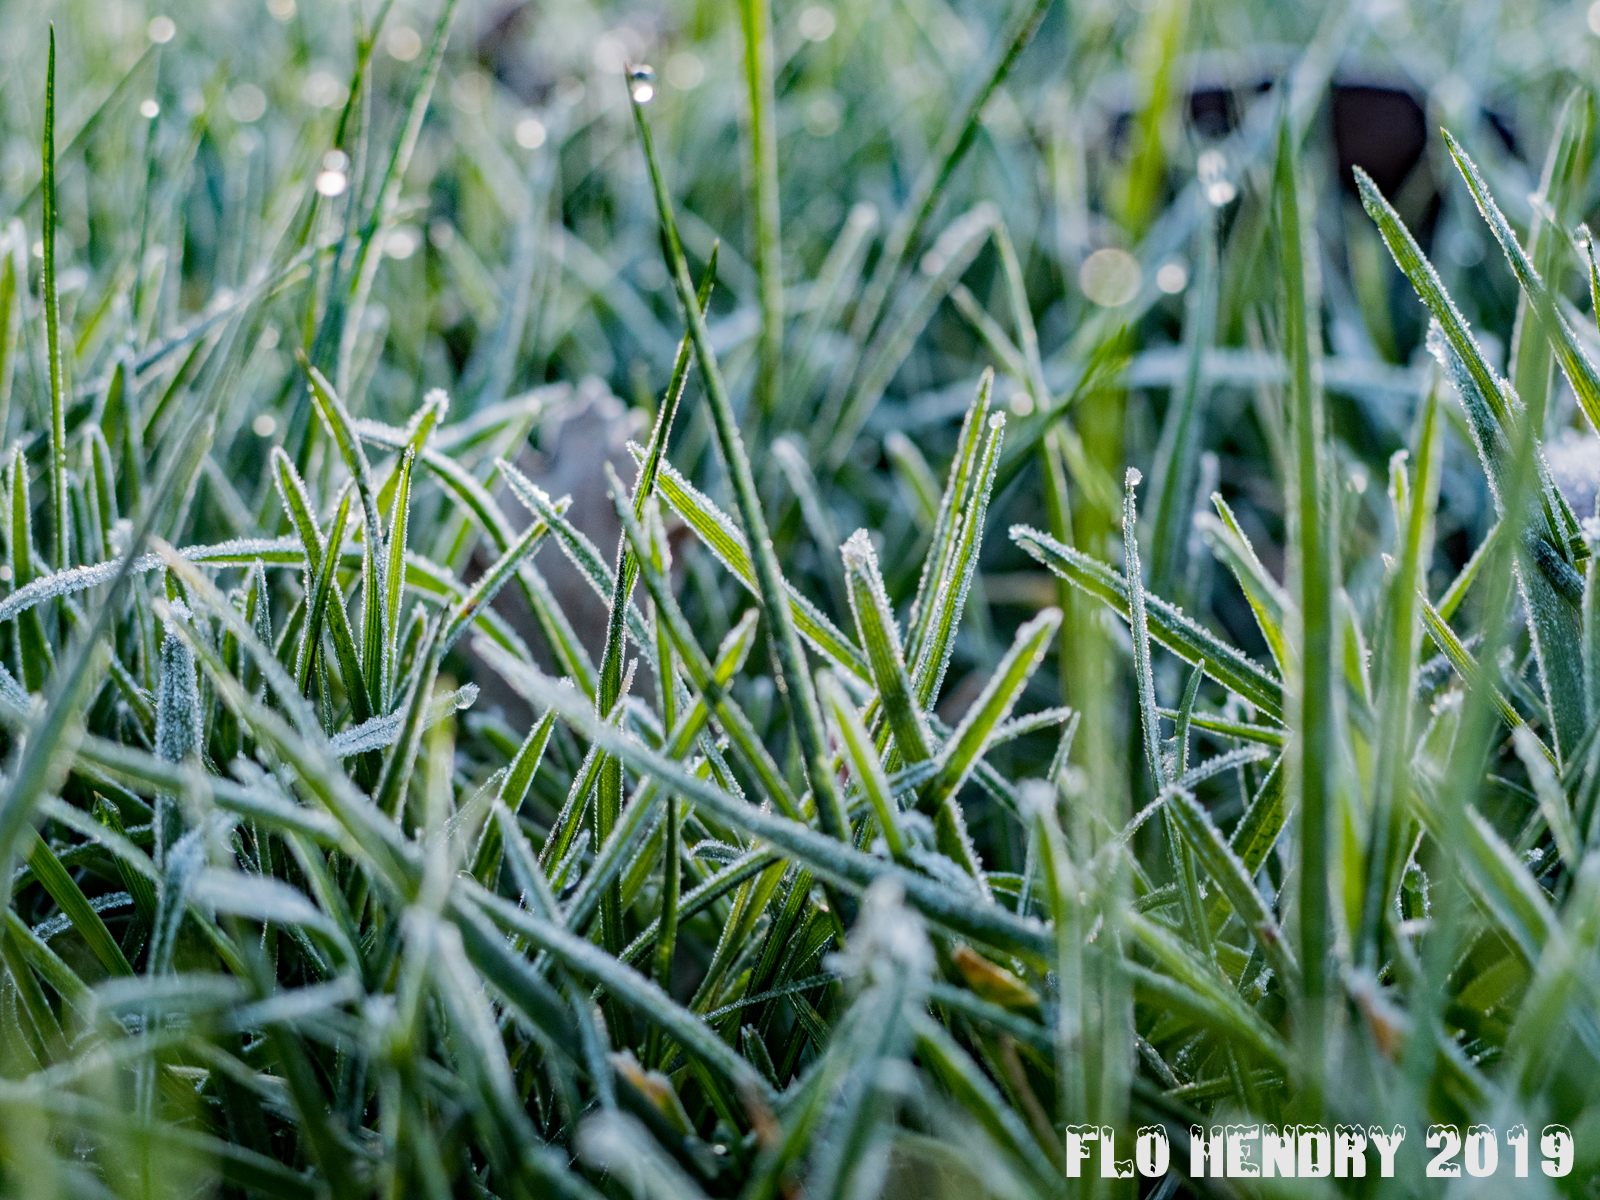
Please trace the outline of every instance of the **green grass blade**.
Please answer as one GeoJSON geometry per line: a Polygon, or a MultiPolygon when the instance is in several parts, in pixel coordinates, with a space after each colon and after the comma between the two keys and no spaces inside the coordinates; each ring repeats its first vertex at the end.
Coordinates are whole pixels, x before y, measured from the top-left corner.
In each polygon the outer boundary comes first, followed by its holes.
{"type": "MultiPolygon", "coordinates": [[[[1455,632],[1423,595],[1419,597],[1422,603],[1422,616],[1429,634],[1442,651],[1456,672],[1470,688],[1480,686],[1481,680],[1477,663],[1455,632]]],[[[1499,688],[1495,687],[1492,693],[1493,702],[1502,719],[1513,730],[1526,724],[1523,718],[1499,688]]]]}
{"type": "Polygon", "coordinates": [[[443,648],[440,636],[441,620],[436,618],[430,625],[419,653],[418,668],[414,673],[406,696],[401,734],[392,745],[383,765],[383,773],[372,799],[379,811],[391,817],[396,815],[406,795],[425,724],[424,717],[430,700],[443,648]]]}
{"type": "MultiPolygon", "coordinates": [[[[743,762],[749,767],[766,795],[788,816],[797,817],[801,807],[743,710],[729,697],[723,680],[704,654],[670,590],[670,584],[650,553],[650,541],[632,512],[620,482],[607,463],[606,468],[612,487],[612,498],[626,538],[633,547],[634,560],[640,564],[642,577],[656,606],[658,619],[664,618],[672,642],[694,687],[713,708],[743,762]]],[[[752,611],[730,633],[730,638],[741,631],[755,615],[752,611]]],[[[647,518],[655,511],[654,501],[647,502],[647,518]]]]}
{"type": "Polygon", "coordinates": [[[1215,556],[1228,567],[1243,591],[1280,673],[1291,665],[1291,648],[1287,636],[1287,620],[1293,608],[1292,602],[1260,562],[1251,543],[1240,527],[1232,510],[1218,493],[1211,498],[1218,515],[1196,513],[1195,523],[1215,556]]]}
{"type": "MultiPolygon", "coordinates": [[[[1355,176],[1364,204],[1398,264],[1440,328],[1443,341],[1454,355],[1435,352],[1460,379],[1454,378],[1467,412],[1479,453],[1497,496],[1507,485],[1503,478],[1520,403],[1486,360],[1479,345],[1434,270],[1398,216],[1366,174],[1357,167],[1355,176]]],[[[1547,535],[1556,546],[1565,547],[1576,527],[1565,501],[1551,482],[1541,455],[1536,458],[1547,535]]]]}
{"type": "Polygon", "coordinates": [[[1306,1048],[1320,1047],[1331,932],[1329,867],[1338,737],[1335,722],[1335,600],[1339,584],[1338,547],[1329,506],[1325,450],[1327,431],[1321,385],[1320,278],[1311,234],[1314,227],[1297,164],[1293,138],[1286,124],[1281,128],[1274,177],[1274,210],[1285,299],[1283,327],[1290,382],[1287,399],[1294,464],[1293,485],[1288,498],[1290,513],[1291,592],[1300,613],[1299,684],[1288,718],[1297,738],[1291,744],[1289,779],[1298,795],[1300,817],[1299,944],[1307,1009],[1306,1048]]]}
{"type": "Polygon", "coordinates": [[[848,539],[842,549],[847,590],[861,645],[865,648],[882,709],[888,721],[900,761],[910,766],[931,757],[931,737],[915,697],[901,648],[897,626],[887,596],[874,549],[866,530],[859,530],[848,539]]]}
{"type": "Polygon", "coordinates": [[[1179,791],[1168,794],[1167,808],[1201,866],[1254,937],[1268,961],[1291,988],[1298,988],[1300,972],[1292,952],[1268,905],[1257,890],[1243,863],[1228,844],[1206,811],[1197,804],[1191,793],[1179,791]]]}
{"type": "Polygon", "coordinates": [[[872,739],[862,722],[853,702],[837,679],[826,673],[818,677],[821,699],[848,757],[858,784],[871,803],[887,848],[895,861],[906,865],[908,859],[905,840],[899,828],[898,808],[872,739]]]}
{"type": "Polygon", "coordinates": [[[630,737],[597,722],[587,708],[528,665],[513,659],[482,637],[475,644],[488,661],[530,700],[555,707],[569,725],[643,774],[648,773],[718,819],[770,843],[774,848],[804,863],[819,876],[853,889],[864,889],[879,877],[889,876],[902,886],[909,902],[931,920],[973,940],[1022,957],[1041,960],[1053,952],[1053,938],[1035,922],[1022,920],[997,905],[983,904],[927,878],[868,855],[797,822],[738,800],[713,784],[699,778],[630,737]]]}
{"type": "Polygon", "coordinates": [[[497,924],[528,939],[530,943],[550,953],[567,968],[604,986],[608,993],[619,998],[650,1021],[657,1023],[691,1053],[699,1056],[738,1087],[749,1088],[769,1103],[776,1098],[770,1086],[754,1069],[721,1040],[696,1016],[675,1003],[650,980],[625,966],[590,943],[480,890],[475,894],[464,894],[453,904],[475,908],[497,924]]]}
{"type": "Polygon", "coordinates": [[[119,945],[108,931],[102,918],[92,906],[77,882],[65,868],[46,842],[35,833],[26,860],[35,877],[72,923],[100,963],[113,975],[132,976],[133,970],[119,945]]]}
{"type": "MultiPolygon", "coordinates": [[[[15,590],[9,600],[25,592],[34,579],[34,553],[26,460],[20,447],[14,451],[10,466],[7,489],[10,502],[10,528],[7,543],[8,564],[15,590]]],[[[17,629],[21,652],[24,685],[31,693],[43,689],[47,671],[53,666],[53,655],[37,611],[30,605],[17,612],[17,629]]]]}
{"type": "Polygon", "coordinates": [[[500,557],[484,571],[450,611],[441,635],[442,646],[447,650],[472,622],[479,611],[487,607],[504,584],[512,578],[522,563],[536,551],[550,527],[543,521],[536,519],[500,557]]]}
{"type": "Polygon", "coordinates": [[[1441,132],[1458,170],[1467,183],[1480,212],[1503,251],[1547,338],[1583,410],[1593,426],[1600,430],[1600,373],[1579,344],[1548,286],[1501,212],[1476,166],[1449,131],[1441,132]]]}
{"type": "MultiPolygon", "coordinates": [[[[1567,232],[1580,218],[1594,151],[1593,137],[1596,118],[1593,95],[1581,87],[1568,97],[1557,120],[1556,131],[1545,160],[1538,191],[1547,206],[1536,206],[1528,227],[1527,254],[1552,293],[1560,293],[1566,273],[1567,232]]],[[[1550,344],[1539,321],[1530,319],[1530,301],[1525,293],[1519,300],[1508,371],[1515,391],[1525,402],[1542,410],[1548,408],[1552,360],[1550,344]]]]}
{"type": "Polygon", "coordinates": [[[1408,488],[1403,545],[1389,584],[1382,644],[1378,760],[1374,769],[1366,880],[1361,932],[1361,954],[1368,966],[1374,965],[1380,921],[1398,883],[1403,826],[1400,817],[1408,785],[1412,714],[1416,681],[1417,633],[1416,592],[1426,584],[1426,566],[1433,554],[1433,521],[1438,499],[1440,460],[1440,434],[1437,389],[1431,389],[1425,402],[1417,455],[1417,477],[1408,488]]]}
{"type": "Polygon", "coordinates": [[[962,509],[960,524],[945,571],[931,600],[930,619],[916,649],[913,676],[918,702],[931,707],[940,691],[954,647],[954,640],[977,570],[984,527],[1004,438],[1005,418],[999,413],[989,415],[982,455],[972,480],[972,489],[962,509]]]}
{"type": "MultiPolygon", "coordinates": [[[[302,695],[309,685],[313,662],[320,648],[323,621],[330,604],[330,594],[335,591],[335,577],[353,500],[353,489],[347,486],[341,497],[330,528],[327,551],[319,568],[311,579],[310,598],[296,662],[296,683],[302,695]]],[[[342,606],[343,598],[341,593],[332,603],[342,606]]]]}
{"type": "Polygon", "coordinates": [[[746,136],[749,192],[747,202],[754,217],[757,271],[760,288],[760,327],[754,397],[757,410],[768,420],[777,406],[781,390],[780,372],[785,322],[778,167],[777,105],[774,84],[775,68],[770,0],[740,0],[739,11],[744,47],[744,67],[748,112],[746,136]]]}
{"type": "MultiPolygon", "coordinates": [[[[746,540],[731,520],[669,464],[663,461],[659,483],[661,496],[690,527],[699,539],[752,595],[760,596],[746,540]]],[[[816,650],[834,665],[866,683],[872,683],[870,669],[862,652],[813,604],[793,585],[785,582],[791,614],[797,629],[816,650]]]]}
{"type": "Polygon", "coordinates": [[[986,435],[994,377],[991,369],[982,374],[973,401],[965,413],[935,520],[932,542],[924,560],[917,590],[911,606],[907,640],[908,657],[914,662],[934,614],[935,595],[956,553],[956,539],[986,435]]]}
{"type": "Polygon", "coordinates": [[[1129,621],[1132,635],[1135,681],[1147,765],[1157,794],[1165,789],[1168,775],[1159,712],[1156,702],[1150,647],[1151,642],[1138,544],[1135,490],[1142,477],[1136,468],[1129,468],[1126,477],[1122,527],[1125,557],[1129,621]]]}
{"type": "Polygon", "coordinates": [[[1152,471],[1152,497],[1147,503],[1147,518],[1150,524],[1150,587],[1159,594],[1176,595],[1189,535],[1189,519],[1203,437],[1209,384],[1202,376],[1203,357],[1215,339],[1218,276],[1215,216],[1210,213],[1195,234],[1197,249],[1196,277],[1189,285],[1184,325],[1186,360],[1181,386],[1173,392],[1163,424],[1152,471]]]}
{"type": "MultiPolygon", "coordinates": [[[[374,484],[371,468],[355,423],[341,399],[318,370],[306,361],[302,361],[318,411],[355,483],[362,505],[367,543],[375,555],[381,555],[385,545],[377,490],[374,484]]],[[[382,595],[381,575],[377,594],[382,595]]],[[[383,560],[378,557],[379,569],[383,560]]]]}
{"type": "MultiPolygon", "coordinates": [[[[593,542],[563,515],[565,505],[557,503],[511,464],[502,459],[495,462],[517,497],[538,520],[548,525],[562,549],[603,602],[609,602],[617,588],[616,576],[605,564],[593,542]]],[[[648,651],[651,641],[642,616],[630,599],[623,610],[628,634],[638,646],[648,651]]]]}
{"type": "Polygon", "coordinates": [[[746,533],[760,601],[772,627],[787,706],[824,830],[837,839],[848,839],[849,827],[825,760],[822,722],[788,599],[745,449],[689,272],[680,242],[670,200],[641,104],[635,98],[632,106],[653,187],[669,270],[688,321],[720,451],[732,479],[740,520],[746,533]]]}
{"type": "MultiPolygon", "coordinates": [[[[404,557],[407,545],[411,498],[411,481],[416,458],[416,452],[408,448],[403,455],[396,477],[397,481],[388,524],[389,534],[384,578],[386,589],[384,611],[387,619],[385,660],[387,667],[383,682],[380,710],[388,711],[394,686],[395,657],[398,646],[404,575],[404,557]]],[[[383,498],[380,492],[379,501],[381,505],[383,498]]]]}
{"type": "Polygon", "coordinates": [[[54,567],[61,571],[71,566],[68,482],[69,471],[65,412],[67,401],[61,345],[59,296],[56,257],[57,209],[54,139],[55,113],[55,37],[53,23],[50,28],[44,108],[42,199],[43,203],[43,260],[41,288],[46,326],[46,345],[50,407],[49,458],[50,503],[54,534],[54,567]]]}
{"type": "Polygon", "coordinates": [[[1003,1100],[994,1085],[941,1024],[923,1016],[916,1021],[918,1052],[934,1076],[965,1112],[972,1115],[992,1139],[1024,1167],[1034,1188],[1042,1195],[1059,1189],[1059,1172],[1020,1118],[1003,1100]]]}
{"type": "MultiPolygon", "coordinates": [[[[1280,720],[1283,714],[1283,685],[1260,666],[1158,597],[1146,594],[1146,615],[1152,638],[1190,664],[1204,664],[1208,676],[1258,707],[1269,719],[1280,720]]],[[[1128,587],[1123,575],[1080,551],[1030,527],[1018,525],[1009,530],[1013,540],[1054,573],[1102,601],[1126,621],[1129,613],[1128,587]]]]}
{"type": "MultiPolygon", "coordinates": [[[[635,844],[652,817],[660,793],[672,791],[654,779],[641,782],[628,806],[601,843],[590,868],[566,907],[566,923],[576,930],[584,930],[597,904],[603,907],[604,898],[627,863],[635,844]]],[[[755,640],[754,612],[725,638],[713,670],[718,686],[724,686],[743,665],[755,640]]],[[[662,750],[674,763],[684,760],[692,751],[707,726],[709,714],[703,699],[681,717],[662,750]]]]}
{"type": "Polygon", "coordinates": [[[953,800],[960,788],[972,774],[995,733],[1005,721],[1035,671],[1041,663],[1063,618],[1059,609],[1047,608],[1019,627],[1012,644],[980,694],[947,741],[938,773],[922,793],[921,803],[937,808],[953,800]]]}
{"type": "Polygon", "coordinates": [[[1159,974],[1132,962],[1124,965],[1146,1002],[1159,1002],[1186,1012],[1236,1041],[1239,1048],[1260,1059],[1282,1065],[1288,1059],[1287,1049],[1278,1035],[1254,1009],[1245,1004],[1233,988],[1226,985],[1221,974],[1167,928],[1137,912],[1127,912],[1123,918],[1131,935],[1169,974],[1159,974]]]}
{"type": "Polygon", "coordinates": [[[26,266],[27,241],[25,229],[20,220],[12,219],[0,233],[0,437],[9,438],[10,417],[25,304],[27,271],[26,266]]]}

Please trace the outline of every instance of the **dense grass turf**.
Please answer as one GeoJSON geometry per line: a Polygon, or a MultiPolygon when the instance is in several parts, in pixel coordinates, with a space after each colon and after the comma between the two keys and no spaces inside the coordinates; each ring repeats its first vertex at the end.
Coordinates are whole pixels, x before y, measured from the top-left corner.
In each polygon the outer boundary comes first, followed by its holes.
{"type": "Polygon", "coordinates": [[[526,5],[289,0],[154,9],[74,1],[3,9],[0,227],[0,742],[0,1191],[13,1196],[1140,1196],[1307,1186],[1188,1177],[1191,1125],[1401,1126],[1396,1175],[1309,1185],[1361,1195],[1431,1195],[1429,1126],[1498,1129],[1499,1187],[1583,1196],[1600,1158],[1600,590],[1599,269],[1583,222],[1596,201],[1595,34],[1572,5],[1053,3],[526,5]],[[1167,1135],[1166,1179],[1076,1177],[1083,1126],[1167,1135]],[[1511,1182],[1518,1125],[1535,1166],[1511,1182]]]}

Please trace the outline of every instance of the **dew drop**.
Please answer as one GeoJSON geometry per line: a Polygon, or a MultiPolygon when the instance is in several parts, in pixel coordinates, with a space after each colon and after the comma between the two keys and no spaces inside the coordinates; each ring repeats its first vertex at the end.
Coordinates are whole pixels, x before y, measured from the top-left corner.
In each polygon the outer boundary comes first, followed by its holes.
{"type": "Polygon", "coordinates": [[[516,125],[514,134],[517,144],[526,149],[536,149],[543,145],[547,138],[547,127],[536,117],[530,115],[520,120],[516,125]]]}
{"type": "Polygon", "coordinates": [[[1181,260],[1173,259],[1162,265],[1157,272],[1156,279],[1157,285],[1162,292],[1171,295],[1183,292],[1188,282],[1187,268],[1181,260]]]}
{"type": "Polygon", "coordinates": [[[1079,286],[1088,299],[1103,307],[1118,307],[1133,300],[1138,293],[1142,281],[1139,262],[1126,251],[1110,246],[1095,251],[1085,259],[1078,273],[1079,286]]]}
{"type": "Polygon", "coordinates": [[[652,66],[642,64],[631,66],[628,70],[628,81],[630,93],[634,102],[638,104],[650,103],[656,92],[656,74],[652,66]]]}
{"type": "Polygon", "coordinates": [[[798,22],[799,33],[807,40],[813,42],[822,42],[830,38],[835,31],[837,23],[833,11],[822,5],[812,5],[801,12],[798,22]]]}
{"type": "Polygon", "coordinates": [[[1208,202],[1214,207],[1224,207],[1236,197],[1237,191],[1235,184],[1226,178],[1227,160],[1221,151],[1213,149],[1201,154],[1197,162],[1197,173],[1208,202]]]}

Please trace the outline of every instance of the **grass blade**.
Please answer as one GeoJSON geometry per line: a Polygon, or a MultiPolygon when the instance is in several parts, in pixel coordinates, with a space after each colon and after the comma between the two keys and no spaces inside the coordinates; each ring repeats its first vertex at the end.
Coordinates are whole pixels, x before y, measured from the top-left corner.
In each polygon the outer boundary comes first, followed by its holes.
{"type": "Polygon", "coordinates": [[[1287,124],[1281,128],[1274,178],[1274,211],[1285,290],[1284,333],[1290,380],[1288,400],[1294,471],[1290,502],[1291,592],[1300,614],[1300,681],[1289,716],[1297,738],[1291,743],[1289,780],[1299,799],[1300,822],[1299,943],[1307,1017],[1304,1044],[1309,1052],[1321,1046],[1331,929],[1329,868],[1335,767],[1338,757],[1334,688],[1337,677],[1334,610],[1338,586],[1337,541],[1329,509],[1327,467],[1323,456],[1327,433],[1321,385],[1320,282],[1311,234],[1313,225],[1287,124]]]}
{"type": "MultiPolygon", "coordinates": [[[[661,497],[693,530],[699,539],[752,595],[760,596],[747,541],[730,519],[669,464],[663,460],[658,484],[661,497]]],[[[872,680],[867,661],[858,648],[813,604],[793,585],[785,581],[791,615],[797,629],[813,647],[836,667],[869,684],[872,680]]]]}
{"type": "Polygon", "coordinates": [[[784,298],[780,232],[781,224],[778,178],[778,146],[771,7],[768,0],[740,0],[739,10],[744,46],[744,66],[748,109],[747,154],[749,191],[747,202],[755,223],[756,265],[760,288],[760,325],[754,398],[757,411],[770,420],[782,392],[780,375],[784,326],[784,298]]]}
{"type": "Polygon", "coordinates": [[[65,413],[67,387],[61,348],[59,296],[56,257],[57,209],[54,140],[55,110],[55,39],[53,23],[50,28],[44,110],[42,198],[43,204],[43,261],[41,287],[46,325],[46,349],[48,362],[50,409],[49,458],[50,503],[54,535],[54,565],[58,571],[71,567],[68,480],[69,470],[65,413]]]}
{"type": "MultiPolygon", "coordinates": [[[[1262,667],[1185,616],[1182,612],[1154,595],[1144,595],[1150,636],[1189,664],[1204,664],[1206,675],[1253,704],[1274,721],[1283,719],[1283,685],[1262,667]]],[[[1080,551],[1028,526],[1012,526],[1010,537],[1055,574],[1102,601],[1126,621],[1129,613],[1129,589],[1124,576],[1080,551]]]]}
{"type": "Polygon", "coordinates": [[[641,104],[630,94],[656,201],[668,267],[689,324],[719,446],[732,481],[741,523],[747,536],[758,593],[773,630],[787,705],[823,827],[834,838],[848,839],[850,827],[834,788],[832,774],[825,763],[821,717],[796,629],[745,449],[688,271],[670,201],[641,104]]]}
{"type": "Polygon", "coordinates": [[[16,591],[8,599],[15,610],[23,673],[23,682],[29,693],[42,690],[47,671],[53,666],[53,654],[45,636],[39,613],[30,605],[19,605],[16,598],[25,594],[34,581],[33,557],[34,553],[26,460],[20,447],[14,451],[10,466],[7,489],[10,502],[10,528],[7,540],[8,565],[16,591]]]}
{"type": "Polygon", "coordinates": [[[599,724],[584,706],[529,666],[511,658],[482,637],[476,643],[479,650],[521,693],[534,702],[554,706],[572,727],[640,772],[650,774],[717,818],[768,842],[780,851],[804,863],[818,875],[846,887],[863,890],[879,877],[889,876],[902,886],[909,902],[931,920],[971,939],[1026,958],[1041,959],[1053,952],[1053,940],[1039,924],[1020,919],[996,905],[981,904],[942,885],[865,854],[809,827],[739,800],[616,730],[599,724]]]}

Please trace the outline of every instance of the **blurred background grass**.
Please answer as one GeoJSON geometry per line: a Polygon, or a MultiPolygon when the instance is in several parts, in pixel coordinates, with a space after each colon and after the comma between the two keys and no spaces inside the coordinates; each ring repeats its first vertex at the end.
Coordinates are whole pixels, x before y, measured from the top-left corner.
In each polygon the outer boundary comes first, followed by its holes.
{"type": "MultiPolygon", "coordinates": [[[[980,203],[994,205],[1017,247],[1045,364],[1057,387],[1081,368],[1085,321],[1110,318],[1129,327],[1126,410],[1103,421],[1118,457],[1148,467],[1180,355],[1185,290],[1195,271],[1195,244],[1168,207],[1205,161],[1237,201],[1223,206],[1215,359],[1205,437],[1225,493],[1270,555],[1282,532],[1258,419],[1261,211],[1250,182],[1262,167],[1238,129],[1308,43],[1325,56],[1329,87],[1314,98],[1307,164],[1326,200],[1317,217],[1328,306],[1333,414],[1351,489],[1349,563],[1370,562],[1388,510],[1378,481],[1412,425],[1422,324],[1417,306],[1358,206],[1348,168],[1365,165],[1417,232],[1452,294],[1502,362],[1517,291],[1431,130],[1447,122],[1484,166],[1514,221],[1525,223],[1555,108],[1600,52],[1582,5],[1361,3],[1353,5],[1098,3],[1052,6],[946,191],[933,229],[980,203]]],[[[744,108],[739,23],[716,5],[464,4],[412,165],[361,338],[359,413],[399,421],[431,387],[447,387],[460,414],[548,381],[602,380],[624,406],[648,414],[669,373],[677,322],[620,76],[628,60],[654,64],[660,91],[652,105],[695,264],[723,239],[713,325],[741,403],[754,381],[758,293],[739,133],[744,108]]],[[[37,204],[40,53],[47,19],[60,24],[60,143],[96,119],[65,158],[60,187],[63,301],[86,347],[107,323],[84,311],[139,259],[161,284],[142,298],[146,331],[191,322],[227,290],[239,290],[284,236],[300,186],[322,173],[349,84],[361,14],[352,3],[264,4],[8,6],[0,183],[9,210],[37,204]]],[[[784,269],[791,313],[823,301],[813,283],[855,215],[887,225],[1001,36],[1000,6],[907,2],[858,6],[784,5],[774,15],[784,269]]],[[[884,468],[883,435],[897,429],[938,463],[990,351],[955,303],[937,305],[844,463],[820,482],[835,531],[870,525],[893,547],[915,548],[913,510],[884,468]]],[[[268,306],[242,378],[248,401],[230,405],[215,456],[238,493],[195,504],[195,537],[209,541],[233,530],[210,515],[235,504],[261,511],[261,452],[285,433],[272,422],[292,379],[300,296],[268,306]]],[[[374,55],[373,140],[383,146],[396,127],[438,13],[397,2],[374,55]]],[[[1447,471],[1439,571],[1459,566],[1485,526],[1484,490],[1469,457],[1447,471]]],[[[984,564],[1002,625],[1040,596],[1019,552],[995,540],[984,564]]],[[[819,596],[826,595],[829,555],[814,553],[792,501],[779,540],[819,596]]],[[[821,405],[815,380],[791,380],[774,431],[810,429],[821,405]]],[[[995,312],[1005,284],[987,245],[962,279],[981,309],[995,312]]],[[[1254,628],[1225,577],[1201,600],[1236,638],[1251,644],[1254,628]]],[[[1042,524],[1037,488],[1019,478],[1000,506],[1008,518],[1042,524]]],[[[704,416],[684,433],[686,471],[711,451],[704,416]]],[[[909,588],[918,555],[886,554],[895,593],[909,588]]],[[[813,360],[831,364],[842,331],[823,325],[813,360]]],[[[36,376],[20,374],[16,402],[37,405],[36,376]]],[[[1552,432],[1570,423],[1571,402],[1551,406],[1552,432]]]]}

